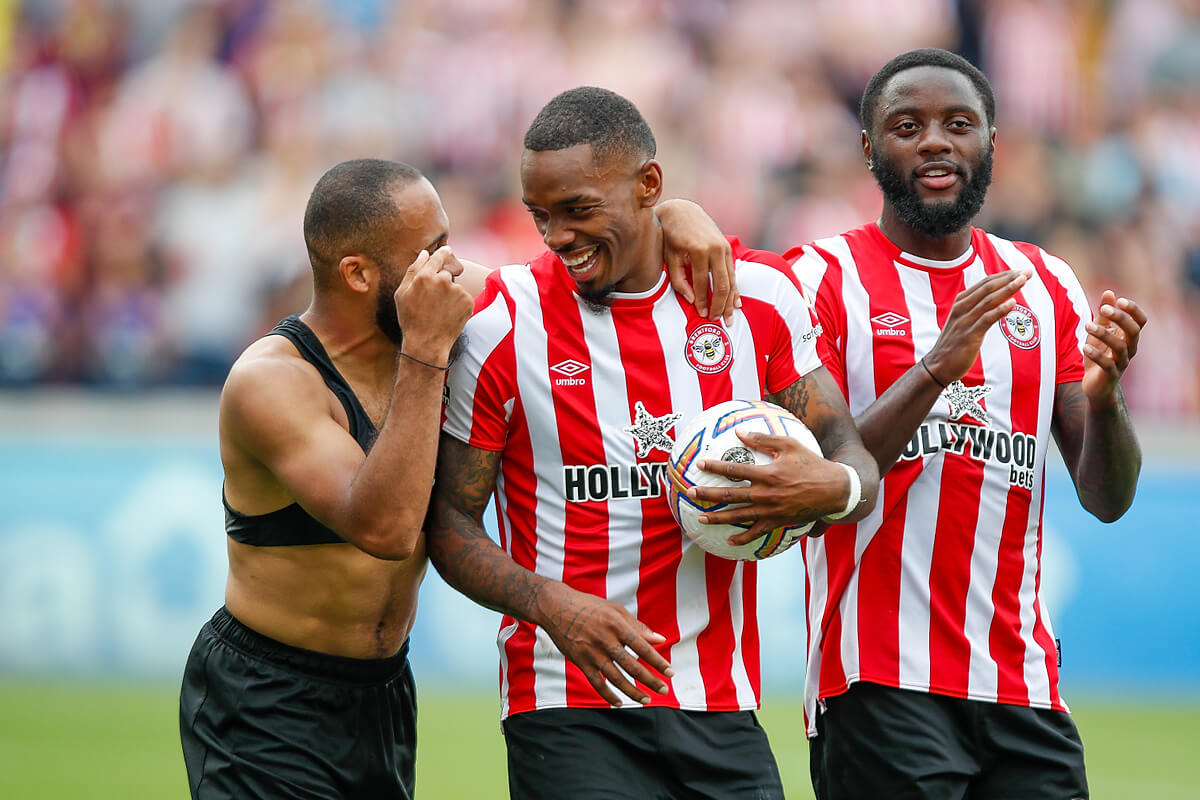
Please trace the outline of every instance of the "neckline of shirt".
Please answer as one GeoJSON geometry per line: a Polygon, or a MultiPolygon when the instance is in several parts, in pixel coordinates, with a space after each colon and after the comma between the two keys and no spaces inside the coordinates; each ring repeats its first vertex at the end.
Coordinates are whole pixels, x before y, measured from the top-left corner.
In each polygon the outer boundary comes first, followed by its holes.
{"type": "MultiPolygon", "coordinates": [[[[613,302],[613,307],[627,307],[641,305],[650,305],[656,302],[665,295],[669,285],[666,272],[664,268],[654,286],[647,290],[639,292],[623,292],[614,290],[610,295],[613,302]]],[[[573,294],[578,298],[580,296],[577,289],[577,285],[567,276],[573,294]]]]}
{"type": "Polygon", "coordinates": [[[928,270],[945,271],[959,270],[972,262],[975,257],[975,249],[973,243],[959,256],[950,260],[938,260],[925,258],[909,253],[900,250],[894,259],[904,265],[928,270]]]}
{"type": "Polygon", "coordinates": [[[975,244],[975,237],[976,229],[971,228],[971,238],[965,251],[955,258],[948,260],[928,259],[902,250],[889,239],[879,227],[877,223],[871,223],[869,227],[873,233],[892,253],[893,260],[897,263],[906,266],[927,271],[941,271],[945,272],[961,270],[973,262],[977,252],[975,244]]]}

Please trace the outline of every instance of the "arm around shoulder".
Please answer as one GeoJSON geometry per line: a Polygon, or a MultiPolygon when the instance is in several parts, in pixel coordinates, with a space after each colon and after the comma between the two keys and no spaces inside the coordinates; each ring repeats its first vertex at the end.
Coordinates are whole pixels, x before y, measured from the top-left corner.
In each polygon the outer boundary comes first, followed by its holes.
{"type": "Polygon", "coordinates": [[[671,199],[660,202],[654,210],[663,230],[664,260],[673,289],[689,302],[693,302],[700,314],[715,320],[721,317],[730,320],[734,311],[741,303],[734,277],[734,264],[731,245],[715,223],[699,205],[683,199],[671,199]]]}

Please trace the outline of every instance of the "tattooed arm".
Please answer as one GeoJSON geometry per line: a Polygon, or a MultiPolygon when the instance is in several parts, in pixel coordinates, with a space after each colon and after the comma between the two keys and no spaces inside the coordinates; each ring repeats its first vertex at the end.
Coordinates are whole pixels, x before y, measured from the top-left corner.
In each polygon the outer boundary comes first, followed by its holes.
{"type": "Polygon", "coordinates": [[[427,543],[429,557],[447,583],[481,605],[543,627],[565,657],[578,666],[598,693],[611,705],[622,705],[613,687],[639,703],[650,703],[650,696],[625,675],[661,694],[668,692],[665,679],[674,675],[667,660],[652,647],[666,639],[648,628],[619,604],[576,590],[520,566],[486,534],[482,521],[500,467],[500,453],[476,448],[443,433],[441,438],[427,543]]]}
{"type": "Polygon", "coordinates": [[[1102,295],[1098,318],[1087,325],[1088,336],[1083,346],[1085,373],[1082,381],[1059,384],[1056,390],[1052,430],[1084,508],[1102,521],[1110,522],[1120,518],[1132,502],[1141,465],[1141,454],[1119,383],[1130,360],[1136,353],[1141,330],[1146,324],[1147,316],[1137,303],[1107,291],[1102,295]]]}
{"type": "Polygon", "coordinates": [[[715,524],[754,521],[752,528],[729,539],[730,544],[747,544],[775,527],[811,521],[844,510],[851,492],[851,480],[846,470],[834,462],[845,464],[857,471],[861,486],[861,498],[853,510],[839,521],[853,522],[867,515],[875,506],[880,478],[875,460],[863,445],[837,385],[824,367],[819,367],[767,399],[790,410],[813,432],[825,455],[824,459],[790,438],[750,432],[741,437],[749,447],[774,456],[771,464],[759,466],[706,459],[698,462],[700,469],[751,482],[749,486],[719,487],[695,487],[688,490],[688,495],[703,500],[750,504],[744,507],[701,515],[700,521],[715,524]]]}

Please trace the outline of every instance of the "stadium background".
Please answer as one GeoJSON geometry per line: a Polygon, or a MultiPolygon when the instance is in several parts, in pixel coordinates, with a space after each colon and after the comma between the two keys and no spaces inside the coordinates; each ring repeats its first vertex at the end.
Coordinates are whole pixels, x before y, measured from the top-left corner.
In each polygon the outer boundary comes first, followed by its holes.
{"type": "MultiPolygon", "coordinates": [[[[1063,688],[1083,731],[1096,797],[1195,797],[1200,789],[1200,597],[1194,577],[1200,543],[1200,236],[1200,3],[1195,0],[424,0],[0,0],[0,797],[180,797],[186,795],[174,725],[177,678],[196,629],[220,602],[225,567],[215,432],[215,393],[233,355],[282,315],[306,306],[308,274],[299,221],[310,188],[325,167],[345,158],[368,155],[404,159],[429,173],[448,208],[456,253],[486,264],[521,261],[541,248],[519,199],[516,163],[523,129],[546,98],[575,84],[605,85],[635,100],[655,129],[669,194],[695,199],[749,245],[777,249],[848,228],[877,215],[880,196],[862,162],[854,106],[866,78],[892,54],[932,44],[961,51],[984,69],[997,89],[999,138],[995,178],[980,224],[1001,235],[1038,242],[1073,264],[1093,300],[1109,286],[1142,302],[1152,317],[1124,386],[1147,453],[1138,499],[1123,521],[1104,527],[1080,512],[1061,464],[1052,463],[1046,503],[1048,601],[1063,648],[1063,688]]],[[[429,577],[412,656],[422,694],[421,796],[503,797],[502,743],[496,727],[494,618],[429,577]]],[[[807,793],[797,700],[804,636],[799,565],[783,558],[763,568],[764,712],[792,797],[807,793]]]]}

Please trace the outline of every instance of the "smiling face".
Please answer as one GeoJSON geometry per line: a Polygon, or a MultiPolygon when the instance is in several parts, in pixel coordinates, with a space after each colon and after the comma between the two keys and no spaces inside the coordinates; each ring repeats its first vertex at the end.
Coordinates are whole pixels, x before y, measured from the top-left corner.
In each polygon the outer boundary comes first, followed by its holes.
{"type": "Polygon", "coordinates": [[[661,272],[661,243],[652,210],[661,193],[661,167],[652,159],[640,161],[631,156],[614,155],[606,159],[595,159],[591,144],[581,144],[559,150],[524,151],[521,164],[523,198],[546,245],[559,256],[584,299],[603,306],[612,291],[639,292],[653,288],[661,272]]]}
{"type": "Polygon", "coordinates": [[[969,237],[969,223],[981,209],[991,177],[995,131],[988,120],[980,94],[965,75],[947,67],[921,66],[899,72],[884,86],[876,107],[873,130],[864,132],[863,141],[864,153],[883,192],[886,202],[881,223],[886,235],[904,249],[916,252],[920,249],[907,245],[905,239],[941,239],[955,235],[969,237]]]}

